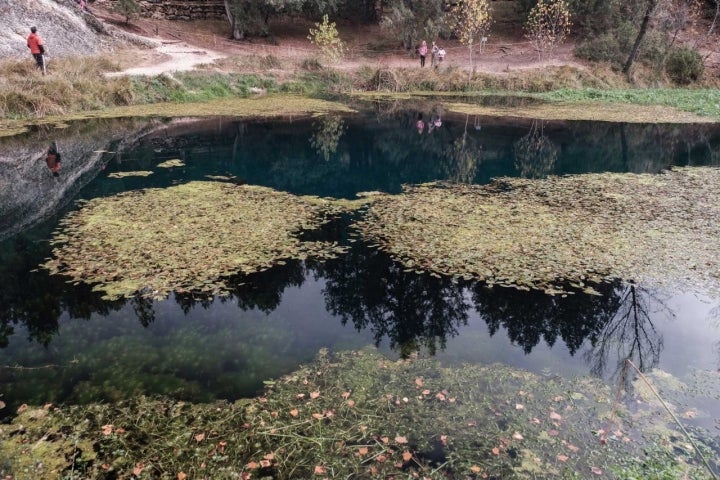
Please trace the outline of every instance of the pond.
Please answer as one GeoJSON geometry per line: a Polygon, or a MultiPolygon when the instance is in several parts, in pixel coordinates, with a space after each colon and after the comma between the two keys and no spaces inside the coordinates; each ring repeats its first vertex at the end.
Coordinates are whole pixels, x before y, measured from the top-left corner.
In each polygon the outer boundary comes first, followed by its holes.
{"type": "Polygon", "coordinates": [[[706,412],[686,421],[716,432],[720,425],[720,392],[706,392],[701,375],[720,369],[720,301],[708,295],[614,282],[599,286],[599,295],[556,296],[408,272],[385,253],[351,236],[352,214],[336,219],[314,235],[347,247],[347,252],[329,260],[292,260],[237,280],[226,297],[174,293],[162,301],[141,296],[108,301],[88,284],[70,283],[37,267],[51,256],[50,237],[65,214],[78,208],[77,201],[110,196],[136,189],[169,187],[193,181],[220,179],[239,184],[258,185],[293,194],[352,199],[362,192],[400,193],[403,185],[437,181],[483,184],[498,176],[536,178],[597,172],[656,173],[671,166],[720,166],[720,125],[656,125],[574,122],[550,122],[457,115],[444,112],[439,103],[412,106],[380,104],[354,115],[256,120],[225,118],[169,120],[128,120],[77,123],[61,130],[40,130],[0,140],[0,153],[28,159],[25,166],[5,170],[0,228],[0,390],[5,407],[0,416],[8,416],[19,404],[74,403],[118,400],[140,394],[160,394],[191,401],[231,400],[256,394],[266,382],[312,360],[320,348],[343,350],[375,344],[391,356],[432,355],[448,364],[499,362],[549,376],[596,375],[613,384],[625,358],[630,357],[643,370],[661,369],[691,386],[687,408],[706,412]],[[54,139],[65,160],[57,178],[45,166],[44,152],[54,139]],[[159,167],[169,160],[181,160],[172,168],[159,167]],[[147,176],[124,176],[116,174],[143,171],[147,176]]]}

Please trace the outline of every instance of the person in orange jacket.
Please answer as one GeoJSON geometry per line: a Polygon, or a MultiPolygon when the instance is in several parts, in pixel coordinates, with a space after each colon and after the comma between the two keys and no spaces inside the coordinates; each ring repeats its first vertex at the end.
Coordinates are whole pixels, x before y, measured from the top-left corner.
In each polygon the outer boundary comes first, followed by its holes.
{"type": "Polygon", "coordinates": [[[30,49],[31,53],[35,59],[37,67],[42,70],[43,76],[46,72],[44,56],[45,50],[43,42],[41,38],[37,33],[37,28],[33,26],[30,28],[31,32],[27,39],[27,45],[30,49]]]}

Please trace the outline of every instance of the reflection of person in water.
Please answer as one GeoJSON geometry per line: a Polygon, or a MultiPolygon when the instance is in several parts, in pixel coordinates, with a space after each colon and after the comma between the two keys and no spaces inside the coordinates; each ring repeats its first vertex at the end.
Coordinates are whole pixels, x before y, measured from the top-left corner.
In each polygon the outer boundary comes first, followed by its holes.
{"type": "Polygon", "coordinates": [[[418,117],[418,118],[415,125],[417,129],[419,134],[423,133],[425,127],[425,123],[423,119],[423,114],[419,112],[418,117]]]}
{"type": "Polygon", "coordinates": [[[61,155],[58,151],[56,142],[53,142],[50,147],[47,153],[46,160],[47,166],[55,177],[59,176],[58,172],[61,166],[61,155]]]}

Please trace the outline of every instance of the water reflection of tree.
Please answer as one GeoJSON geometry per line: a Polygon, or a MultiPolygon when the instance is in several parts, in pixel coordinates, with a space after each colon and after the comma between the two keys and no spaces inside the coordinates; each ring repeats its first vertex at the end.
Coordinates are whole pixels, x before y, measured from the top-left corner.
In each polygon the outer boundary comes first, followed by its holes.
{"type": "Polygon", "coordinates": [[[633,285],[615,288],[615,295],[618,301],[611,317],[591,343],[592,347],[585,355],[593,373],[600,376],[605,374],[611,360],[614,360],[615,374],[621,369],[628,358],[642,371],[655,367],[658,363],[663,346],[663,338],[654,325],[653,318],[656,314],[663,314],[671,318],[674,314],[655,293],[647,289],[633,285]]]}
{"type": "Polygon", "coordinates": [[[619,300],[616,294],[616,286],[609,284],[602,284],[595,287],[601,294],[600,296],[581,294],[569,295],[565,297],[548,295],[539,291],[522,291],[511,288],[499,288],[490,289],[477,285],[472,291],[472,298],[476,309],[487,324],[491,335],[495,335],[501,326],[505,329],[510,340],[524,349],[525,353],[530,353],[542,338],[550,346],[554,345],[559,337],[563,340],[571,354],[577,352],[587,338],[592,340],[597,337],[617,309],[619,300]]]}
{"type": "Polygon", "coordinates": [[[64,312],[71,318],[89,319],[93,313],[106,314],[121,307],[122,302],[108,302],[101,299],[102,293],[93,292],[91,287],[83,284],[75,285],[68,283],[65,278],[50,275],[36,270],[39,260],[49,256],[49,245],[39,237],[21,234],[0,244],[0,348],[7,346],[9,338],[14,332],[14,325],[23,325],[27,329],[29,339],[47,346],[59,328],[58,320],[64,312]]]}
{"type": "Polygon", "coordinates": [[[310,138],[310,143],[319,155],[323,157],[325,161],[329,161],[331,157],[337,150],[341,138],[346,130],[343,119],[338,115],[326,115],[318,122],[314,123],[315,130],[310,138]]]}
{"type": "Polygon", "coordinates": [[[468,304],[464,301],[463,287],[447,279],[407,272],[382,252],[356,246],[342,259],[328,262],[317,266],[317,275],[326,279],[324,292],[327,309],[334,314],[340,316],[343,323],[351,321],[358,330],[370,329],[378,346],[386,336],[392,348],[399,349],[401,355],[406,356],[424,347],[432,354],[439,348],[444,348],[447,338],[457,335],[459,327],[467,323],[468,304]]]}
{"type": "Polygon", "coordinates": [[[514,146],[515,166],[521,177],[528,178],[544,178],[553,171],[558,155],[559,149],[544,132],[544,123],[541,121],[534,120],[528,133],[515,142],[514,146]]]}

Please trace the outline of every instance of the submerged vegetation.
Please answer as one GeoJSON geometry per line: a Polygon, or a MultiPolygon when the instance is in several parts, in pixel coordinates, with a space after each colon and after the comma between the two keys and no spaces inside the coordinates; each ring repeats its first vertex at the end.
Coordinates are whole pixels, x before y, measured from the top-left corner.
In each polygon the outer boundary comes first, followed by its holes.
{"type": "Polygon", "coordinates": [[[331,355],[321,350],[316,362],[276,381],[269,381],[262,396],[233,403],[193,404],[160,398],[142,397],[109,405],[21,407],[18,417],[0,432],[0,452],[6,460],[0,471],[6,474],[24,472],[37,479],[74,478],[127,478],[168,479],[203,478],[385,478],[392,475],[431,478],[631,478],[656,472],[685,475],[689,478],[708,478],[671,428],[657,425],[652,430],[632,429],[635,420],[654,413],[645,406],[630,412],[613,403],[613,392],[598,380],[548,378],[500,365],[447,368],[435,361],[422,359],[393,361],[370,350],[331,355]],[[646,440],[657,442],[653,450],[644,453],[642,445],[646,440]]]}
{"type": "Polygon", "coordinates": [[[532,180],[504,178],[485,186],[446,185],[434,184],[408,188],[404,195],[376,197],[367,217],[358,224],[364,235],[398,260],[409,270],[476,279],[487,283],[523,289],[539,289],[551,294],[564,293],[576,288],[591,293],[597,283],[614,279],[664,285],[687,284],[717,294],[720,272],[716,239],[720,236],[719,224],[720,210],[713,200],[719,194],[720,170],[709,168],[685,168],[665,172],[659,175],[609,174],[592,174],[532,180]]]}
{"type": "Polygon", "coordinates": [[[67,275],[74,281],[96,285],[96,289],[105,291],[107,300],[131,296],[137,292],[153,298],[163,298],[172,291],[178,292],[191,291],[217,295],[231,288],[224,281],[229,276],[262,271],[289,258],[330,257],[344,249],[332,243],[302,241],[298,237],[303,231],[316,229],[330,216],[339,212],[340,208],[327,201],[298,197],[262,187],[218,182],[192,182],[169,188],[127,192],[111,197],[91,200],[61,221],[60,231],[54,238],[53,258],[42,266],[52,273],[67,275]]]}

